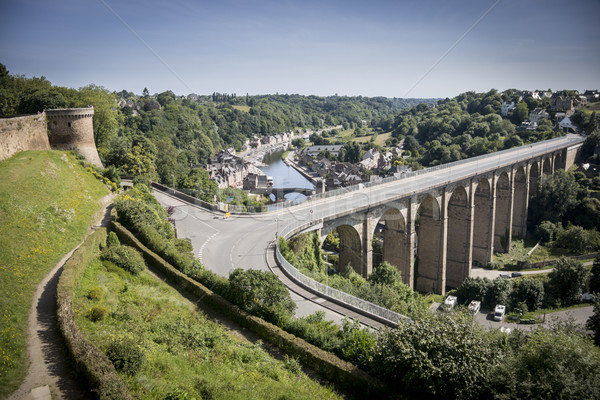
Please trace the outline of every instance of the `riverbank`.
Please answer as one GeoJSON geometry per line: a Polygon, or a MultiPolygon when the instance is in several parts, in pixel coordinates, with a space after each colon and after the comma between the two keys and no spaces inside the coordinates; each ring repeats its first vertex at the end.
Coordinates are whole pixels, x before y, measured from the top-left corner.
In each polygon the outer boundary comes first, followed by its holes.
{"type": "Polygon", "coordinates": [[[321,193],[325,191],[325,183],[322,178],[304,168],[294,161],[292,160],[295,155],[295,151],[291,151],[283,161],[285,164],[294,169],[314,185],[317,193],[321,193]]]}

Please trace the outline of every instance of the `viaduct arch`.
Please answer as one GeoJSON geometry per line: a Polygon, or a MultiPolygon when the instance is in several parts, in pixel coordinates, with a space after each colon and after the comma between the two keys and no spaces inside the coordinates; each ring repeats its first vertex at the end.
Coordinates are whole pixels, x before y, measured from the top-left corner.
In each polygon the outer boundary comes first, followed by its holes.
{"type": "Polygon", "coordinates": [[[324,217],[322,224],[318,226],[322,238],[335,229],[340,236],[340,268],[350,266],[365,278],[373,271],[373,252],[372,241],[376,228],[382,231],[382,259],[395,266],[402,274],[404,283],[416,290],[444,294],[447,289],[457,287],[469,276],[473,265],[484,265],[490,262],[494,252],[506,252],[509,248],[513,237],[525,236],[529,199],[539,191],[542,176],[552,173],[559,168],[566,169],[573,164],[579,145],[554,149],[546,153],[496,167],[491,170],[472,173],[468,177],[444,183],[420,192],[397,196],[350,212],[324,217]]]}

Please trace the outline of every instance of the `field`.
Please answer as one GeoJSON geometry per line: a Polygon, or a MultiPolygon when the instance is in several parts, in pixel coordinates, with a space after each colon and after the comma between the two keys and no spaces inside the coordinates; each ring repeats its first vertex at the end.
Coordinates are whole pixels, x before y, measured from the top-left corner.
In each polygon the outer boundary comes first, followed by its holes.
{"type": "Polygon", "coordinates": [[[4,397],[18,387],[28,366],[26,349],[28,316],[33,295],[39,282],[67,252],[80,243],[92,222],[93,215],[100,209],[99,200],[108,193],[107,188],[79,165],[78,161],[65,152],[49,151],[31,151],[19,153],[0,163],[0,238],[0,335],[0,397],[4,397]]]}
{"type": "Polygon", "coordinates": [[[354,129],[349,129],[340,132],[335,137],[335,139],[344,141],[345,142],[355,141],[359,143],[366,143],[372,140],[375,135],[374,143],[380,146],[385,147],[385,141],[391,137],[391,132],[384,133],[378,134],[373,133],[371,129],[368,129],[368,134],[364,136],[356,137],[354,135],[354,129]]]}
{"type": "Polygon", "coordinates": [[[233,108],[244,112],[249,112],[251,107],[249,106],[232,105],[233,108]]]}
{"type": "Polygon", "coordinates": [[[137,355],[137,363],[123,362],[119,375],[128,386],[134,398],[155,399],[280,399],[339,398],[331,390],[318,384],[303,373],[295,359],[276,360],[262,349],[260,341],[252,343],[242,337],[234,336],[220,325],[210,320],[178,292],[145,270],[136,276],[108,262],[95,259],[86,268],[75,291],[74,304],[78,325],[95,345],[113,356],[117,347],[119,360],[137,355]]]}

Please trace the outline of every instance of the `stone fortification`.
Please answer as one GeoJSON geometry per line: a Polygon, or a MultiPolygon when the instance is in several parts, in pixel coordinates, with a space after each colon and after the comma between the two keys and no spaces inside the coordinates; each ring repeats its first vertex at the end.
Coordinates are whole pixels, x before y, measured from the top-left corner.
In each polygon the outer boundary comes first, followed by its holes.
{"type": "Polygon", "coordinates": [[[4,119],[0,119],[0,161],[10,157],[18,152],[26,150],[50,150],[50,145],[47,132],[46,114],[42,114],[11,118],[4,119]]]}
{"type": "Polygon", "coordinates": [[[94,140],[93,125],[93,119],[94,111],[93,107],[85,108],[59,109],[45,110],[48,122],[48,135],[50,144],[53,149],[64,150],[69,150],[75,148],[84,156],[87,161],[99,167],[103,167],[99,157],[94,140]]]}

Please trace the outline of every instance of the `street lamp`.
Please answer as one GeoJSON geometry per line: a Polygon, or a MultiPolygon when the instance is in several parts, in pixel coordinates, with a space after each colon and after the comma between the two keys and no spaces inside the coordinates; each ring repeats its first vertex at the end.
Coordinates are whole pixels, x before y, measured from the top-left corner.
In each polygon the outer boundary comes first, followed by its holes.
{"type": "Polygon", "coordinates": [[[174,174],[172,174],[173,184],[172,189],[173,187],[173,194],[175,194],[175,179],[174,174]]]}

